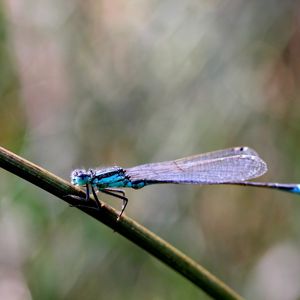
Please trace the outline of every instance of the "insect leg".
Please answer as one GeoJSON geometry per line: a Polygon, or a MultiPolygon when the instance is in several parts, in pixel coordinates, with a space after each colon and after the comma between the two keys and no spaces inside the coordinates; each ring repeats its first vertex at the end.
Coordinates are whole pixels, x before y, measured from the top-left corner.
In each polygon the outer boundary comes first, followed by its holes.
{"type": "Polygon", "coordinates": [[[92,185],[91,188],[93,195],[94,196],[97,207],[93,207],[89,205],[88,205],[88,203],[93,202],[90,198],[90,193],[89,184],[87,184],[85,185],[86,191],[86,197],[81,197],[73,195],[66,195],[66,197],[70,197],[76,200],[83,201],[87,204],[72,204],[69,206],[74,207],[86,207],[98,210],[100,210],[101,206],[101,202],[99,200],[93,187],[92,185]]]}
{"type": "Polygon", "coordinates": [[[119,189],[109,188],[105,188],[105,191],[108,191],[114,193],[118,193],[122,195],[124,198],[125,196],[125,192],[123,190],[119,189]]]}
{"type": "Polygon", "coordinates": [[[122,193],[123,195],[116,194],[119,192],[120,193],[122,192],[119,190],[115,191],[117,190],[105,189],[101,189],[103,190],[99,190],[102,192],[109,195],[116,197],[120,199],[122,199],[123,203],[121,211],[117,219],[117,221],[119,220],[123,213],[128,203],[128,199],[124,196],[125,194],[124,192],[122,193]]]}
{"type": "MultiPolygon", "coordinates": [[[[99,200],[95,191],[94,187],[91,185],[91,189],[97,205],[98,209],[99,211],[101,207],[101,202],[99,200]]],[[[87,195],[89,195],[88,192],[88,184],[87,187],[87,195]]]]}

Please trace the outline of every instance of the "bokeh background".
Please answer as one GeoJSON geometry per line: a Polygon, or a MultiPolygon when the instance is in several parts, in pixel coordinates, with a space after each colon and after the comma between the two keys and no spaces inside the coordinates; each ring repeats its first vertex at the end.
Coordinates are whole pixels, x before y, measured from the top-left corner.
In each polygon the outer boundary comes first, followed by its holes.
{"type": "MultiPolygon", "coordinates": [[[[261,180],[287,182],[300,182],[300,104],[299,100],[300,72],[300,1],[258,0],[197,1],[193,0],[134,1],[112,0],[88,1],[6,0],[0,4],[0,144],[68,180],[72,168],[117,165],[126,167],[148,162],[162,161],[233,146],[246,145],[254,148],[268,164],[270,170],[261,180]]],[[[189,282],[108,228],[45,192],[5,171],[0,169],[0,299],[209,299],[189,282]]],[[[129,203],[126,213],[203,265],[245,297],[252,299],[300,299],[300,196],[255,188],[220,186],[150,186],[139,191],[128,191],[129,203]]],[[[120,208],[119,200],[102,197],[114,207],[120,208]]]]}

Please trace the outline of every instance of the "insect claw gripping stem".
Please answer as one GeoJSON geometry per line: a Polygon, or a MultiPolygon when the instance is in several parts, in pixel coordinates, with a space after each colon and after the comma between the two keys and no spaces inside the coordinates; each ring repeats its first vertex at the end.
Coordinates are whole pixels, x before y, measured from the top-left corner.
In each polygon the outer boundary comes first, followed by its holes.
{"type": "Polygon", "coordinates": [[[70,204],[70,207],[85,207],[97,210],[98,212],[101,208],[101,203],[98,198],[94,189],[92,185],[91,188],[93,195],[94,196],[97,207],[93,207],[89,205],[88,204],[90,201],[91,200],[90,197],[89,184],[86,184],[86,197],[82,197],[73,195],[66,195],[63,197],[69,197],[75,200],[84,201],[86,204],[87,202],[86,206],[85,204],[70,204]]]}

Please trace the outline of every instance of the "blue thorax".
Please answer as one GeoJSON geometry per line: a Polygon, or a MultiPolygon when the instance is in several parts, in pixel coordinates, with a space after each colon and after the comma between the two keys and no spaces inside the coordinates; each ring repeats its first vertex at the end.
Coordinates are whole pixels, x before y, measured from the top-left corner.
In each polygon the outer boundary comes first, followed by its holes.
{"type": "Polygon", "coordinates": [[[83,169],[74,170],[71,175],[71,180],[74,185],[83,186],[89,184],[99,189],[114,188],[123,188],[125,187],[137,189],[144,187],[146,184],[143,180],[135,181],[131,181],[129,176],[125,174],[127,173],[123,168],[116,166],[95,170],[91,169],[87,171],[83,169]]]}

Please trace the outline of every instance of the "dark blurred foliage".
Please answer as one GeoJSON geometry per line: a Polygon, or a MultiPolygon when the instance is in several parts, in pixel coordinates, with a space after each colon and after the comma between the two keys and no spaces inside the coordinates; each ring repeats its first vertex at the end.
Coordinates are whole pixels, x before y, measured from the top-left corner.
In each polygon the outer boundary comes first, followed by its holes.
{"type": "MultiPolygon", "coordinates": [[[[93,167],[118,164],[125,167],[147,162],[173,159],[184,156],[239,145],[251,146],[267,161],[270,170],[261,180],[288,182],[300,182],[300,104],[299,100],[300,48],[300,6],[298,1],[244,1],[120,1],[16,1],[3,1],[0,11],[0,140],[2,145],[65,178],[77,167],[93,167]]],[[[1,170],[0,229],[0,299],[208,299],[197,288],[125,239],[76,210],[15,176],[1,170]]],[[[130,201],[126,213],[198,261],[248,299],[299,299],[300,262],[300,198],[295,195],[253,188],[221,186],[153,186],[137,191],[126,191],[130,201]]],[[[117,199],[103,198],[113,206],[121,207],[117,199]]]]}

